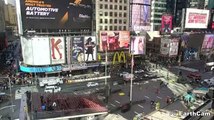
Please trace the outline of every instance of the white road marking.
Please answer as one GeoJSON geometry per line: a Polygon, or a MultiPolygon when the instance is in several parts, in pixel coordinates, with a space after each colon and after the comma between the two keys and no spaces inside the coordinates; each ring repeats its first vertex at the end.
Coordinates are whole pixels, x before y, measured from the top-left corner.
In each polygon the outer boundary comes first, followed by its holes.
{"type": "Polygon", "coordinates": [[[138,104],[139,107],[144,108],[142,105],[138,104]]]}
{"type": "Polygon", "coordinates": [[[150,99],[148,96],[144,96],[145,98],[150,99]]]}
{"type": "Polygon", "coordinates": [[[1,108],[0,109],[1,110],[12,107],[17,106],[15,105],[8,105],[10,106],[5,106],[1,108]]]}
{"type": "Polygon", "coordinates": [[[117,106],[113,104],[109,104],[112,105],[114,107],[115,107],[117,106]]]}
{"type": "Polygon", "coordinates": [[[135,111],[133,112],[138,115],[139,113],[135,111]]]}
{"type": "Polygon", "coordinates": [[[157,98],[162,99],[161,97],[157,96],[157,98]]]}
{"type": "Polygon", "coordinates": [[[121,103],[119,101],[115,100],[115,103],[116,101],[119,105],[121,103]]]}

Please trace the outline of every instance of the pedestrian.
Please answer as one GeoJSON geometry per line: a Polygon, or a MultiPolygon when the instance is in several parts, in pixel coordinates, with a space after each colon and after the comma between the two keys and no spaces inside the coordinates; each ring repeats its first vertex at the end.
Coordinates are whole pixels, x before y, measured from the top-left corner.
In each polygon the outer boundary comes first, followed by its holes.
{"type": "Polygon", "coordinates": [[[155,101],[153,100],[150,101],[151,108],[155,107],[154,106],[155,101]]]}
{"type": "Polygon", "coordinates": [[[167,106],[170,102],[170,97],[168,96],[167,95],[166,100],[167,106]]]}
{"type": "Polygon", "coordinates": [[[157,94],[161,93],[160,92],[159,88],[157,88],[155,92],[157,94]]]}

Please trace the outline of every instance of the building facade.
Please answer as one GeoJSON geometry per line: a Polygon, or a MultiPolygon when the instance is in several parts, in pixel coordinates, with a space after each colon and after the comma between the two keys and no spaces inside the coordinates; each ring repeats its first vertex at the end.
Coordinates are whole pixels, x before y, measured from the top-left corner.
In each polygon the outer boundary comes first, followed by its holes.
{"type": "Polygon", "coordinates": [[[129,1],[127,0],[94,0],[95,9],[94,14],[95,12],[94,17],[95,15],[93,22],[94,20],[93,26],[94,24],[93,29],[96,33],[97,35],[100,30],[105,30],[109,31],[116,30],[129,30],[129,1]]]}
{"type": "Polygon", "coordinates": [[[0,32],[4,32],[5,30],[5,24],[4,11],[4,1],[2,0],[0,0],[0,32]]]}
{"type": "Polygon", "coordinates": [[[205,0],[188,0],[188,4],[189,2],[188,7],[189,8],[193,8],[204,9],[205,7],[205,0]]]}

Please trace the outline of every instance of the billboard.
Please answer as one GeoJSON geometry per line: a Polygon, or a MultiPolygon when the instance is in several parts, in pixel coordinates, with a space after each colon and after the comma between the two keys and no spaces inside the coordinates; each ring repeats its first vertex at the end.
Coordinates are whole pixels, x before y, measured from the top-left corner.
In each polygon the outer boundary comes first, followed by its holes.
{"type": "Polygon", "coordinates": [[[162,15],[161,28],[161,33],[166,34],[170,34],[172,29],[172,16],[170,15],[162,15]]]}
{"type": "Polygon", "coordinates": [[[51,63],[54,64],[61,64],[65,63],[65,42],[64,37],[50,37],[50,41],[51,53],[51,63]]]}
{"type": "Polygon", "coordinates": [[[146,31],[150,31],[150,26],[151,28],[150,24],[151,8],[151,0],[133,0],[131,4],[131,20],[132,30],[135,31],[140,31],[144,30],[146,31]]]}
{"type": "Polygon", "coordinates": [[[21,16],[23,27],[24,30],[29,29],[70,29],[91,28],[91,24],[92,10],[92,1],[90,0],[20,0],[20,4],[21,16]]]}
{"type": "Polygon", "coordinates": [[[161,44],[160,53],[163,55],[168,55],[169,54],[170,46],[170,39],[168,38],[161,38],[161,44]]]}
{"type": "Polygon", "coordinates": [[[214,34],[206,34],[204,38],[204,39],[201,50],[202,52],[209,53],[214,47],[214,34]]]}
{"type": "Polygon", "coordinates": [[[197,29],[203,28],[207,28],[208,24],[209,14],[209,10],[199,9],[187,8],[186,13],[185,28],[199,28],[197,29]]]}
{"type": "Polygon", "coordinates": [[[170,42],[169,56],[177,56],[178,54],[179,43],[179,39],[177,38],[172,38],[170,42]]]}
{"type": "Polygon", "coordinates": [[[128,31],[100,31],[100,46],[99,44],[100,51],[106,51],[104,50],[112,51],[124,49],[129,49],[130,39],[130,32],[128,31]]]}
{"type": "Polygon", "coordinates": [[[96,42],[96,38],[93,36],[86,36],[88,37],[84,37],[84,57],[86,62],[89,61],[93,61],[97,60],[96,58],[97,54],[96,56],[97,50],[96,45],[97,47],[96,42]]]}
{"type": "Polygon", "coordinates": [[[50,56],[50,52],[49,39],[48,37],[41,37],[27,38],[21,37],[21,41],[22,51],[24,63],[30,65],[47,65],[51,64],[50,56]]]}
{"type": "Polygon", "coordinates": [[[74,63],[84,62],[84,37],[72,37],[71,42],[71,55],[72,53],[71,58],[71,62],[74,63]]]}
{"type": "Polygon", "coordinates": [[[145,44],[146,40],[145,36],[137,36],[135,37],[131,37],[131,53],[135,55],[141,54],[145,54],[145,48],[146,42],[145,44]]]}

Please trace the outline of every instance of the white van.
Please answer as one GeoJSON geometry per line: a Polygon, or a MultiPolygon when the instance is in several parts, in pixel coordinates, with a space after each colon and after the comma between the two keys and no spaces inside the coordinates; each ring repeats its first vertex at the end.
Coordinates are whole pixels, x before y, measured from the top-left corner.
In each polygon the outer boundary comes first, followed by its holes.
{"type": "Polygon", "coordinates": [[[56,77],[48,77],[46,78],[39,78],[39,83],[40,87],[49,86],[54,85],[58,85],[63,84],[63,82],[62,78],[56,77]]]}

